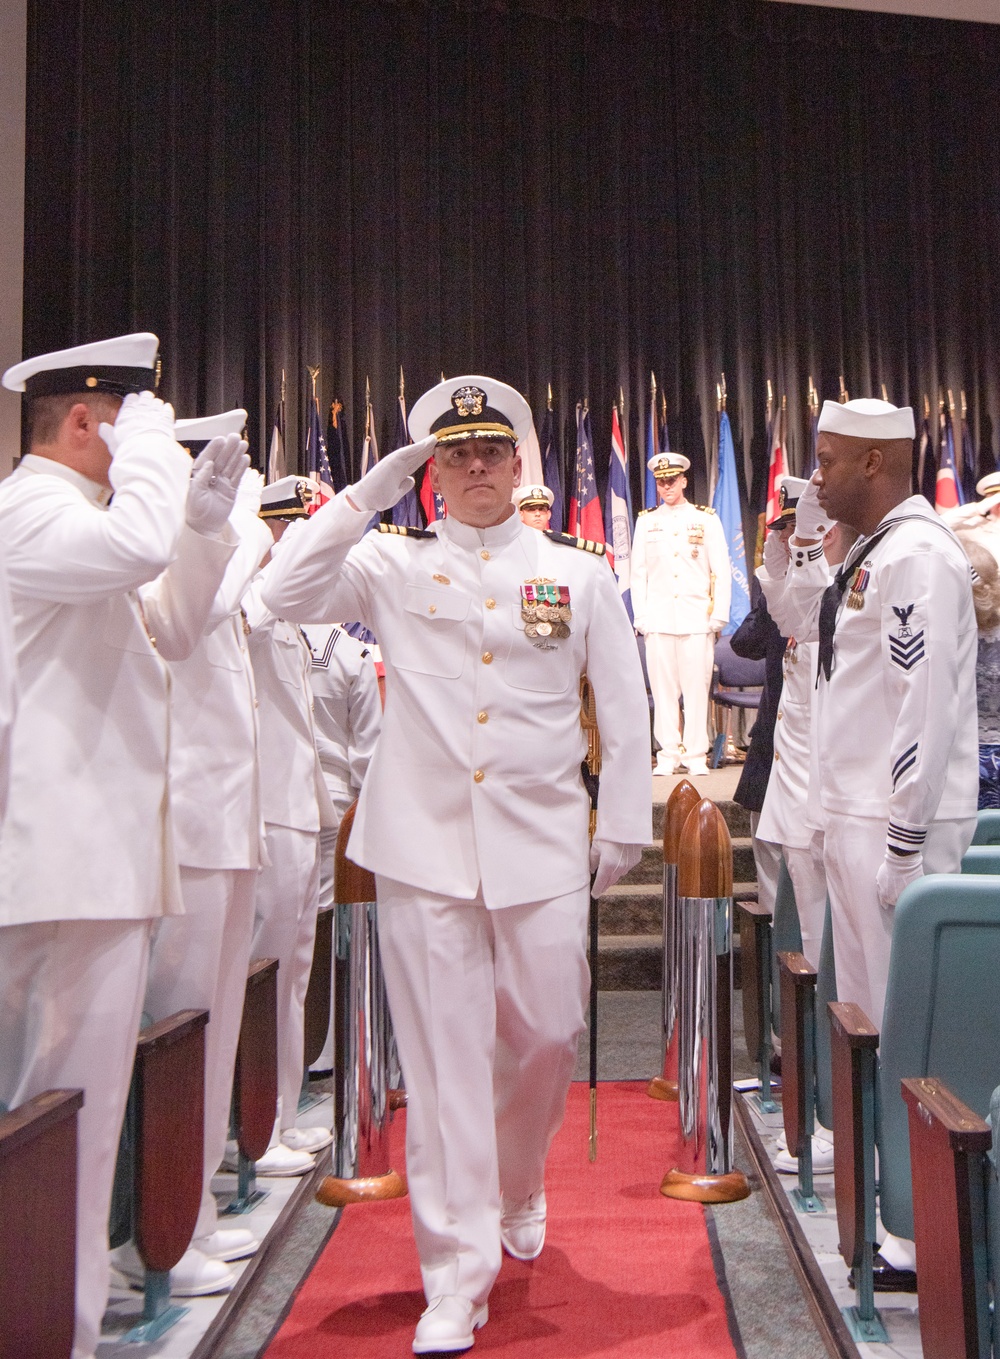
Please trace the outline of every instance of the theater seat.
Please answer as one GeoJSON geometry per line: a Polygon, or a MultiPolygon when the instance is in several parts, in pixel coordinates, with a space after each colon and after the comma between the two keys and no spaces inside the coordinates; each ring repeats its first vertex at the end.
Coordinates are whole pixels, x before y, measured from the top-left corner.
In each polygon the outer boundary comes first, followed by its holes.
{"type": "Polygon", "coordinates": [[[1000,844],[993,844],[985,843],[979,844],[973,843],[966,852],[961,863],[961,873],[966,874],[995,875],[1000,874],[1000,844]]]}
{"type": "Polygon", "coordinates": [[[972,841],[972,845],[1000,845],[1000,810],[992,809],[985,809],[978,812],[977,825],[972,841]]]}
{"type": "Polygon", "coordinates": [[[720,637],[715,645],[713,674],[709,700],[725,711],[725,727],[716,735],[710,761],[711,768],[716,768],[722,764],[730,729],[731,713],[734,708],[758,709],[766,671],[766,661],[745,660],[736,655],[728,637],[720,637]]]}

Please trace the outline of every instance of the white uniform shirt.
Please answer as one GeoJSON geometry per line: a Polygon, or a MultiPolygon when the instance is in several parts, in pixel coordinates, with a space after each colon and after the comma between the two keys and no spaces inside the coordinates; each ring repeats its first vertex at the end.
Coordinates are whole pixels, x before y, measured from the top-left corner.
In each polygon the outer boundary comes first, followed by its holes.
{"type": "Polygon", "coordinates": [[[715,513],[684,501],[674,506],[661,505],[637,517],[631,557],[631,596],[636,629],[641,632],[680,635],[703,634],[723,628],[728,623],[731,592],[731,571],[725,535],[715,513]]]}
{"type": "Polygon", "coordinates": [[[313,693],[317,746],[326,785],[335,805],[344,811],[359,793],[381,729],[382,710],[373,658],[369,649],[338,625],[308,623],[303,629],[312,654],[310,681],[313,693]]]}
{"type": "Polygon", "coordinates": [[[188,658],[171,664],[173,737],[170,777],[177,861],[187,867],[202,869],[246,869],[259,867],[263,834],[258,757],[257,702],[240,601],[271,543],[271,533],[257,516],[237,504],[227,526],[237,534],[239,543],[216,594],[203,635],[188,658]]]}
{"type": "Polygon", "coordinates": [[[0,554],[0,828],[5,817],[8,797],[13,726],[17,700],[16,663],[13,613],[3,558],[0,554]]]}
{"type": "MultiPolygon", "coordinates": [[[[861,553],[860,608],[848,607],[850,585],[841,602],[834,640],[835,665],[830,680],[820,679],[817,695],[816,722],[820,802],[825,813],[888,819],[888,843],[906,851],[921,848],[929,822],[975,816],[978,793],[978,747],[975,675],[977,639],[969,562],[957,541],[922,497],[914,496],[897,505],[883,521],[905,516],[869,553],[861,553]]],[[[794,548],[784,602],[795,637],[818,638],[818,610],[830,574],[821,551],[794,548]]]]}
{"type": "Polygon", "coordinates": [[[261,807],[265,823],[313,833],[335,820],[318,756],[310,680],[311,654],[300,627],[275,616],[261,602],[260,593],[267,567],[255,579],[244,597],[243,605],[251,632],[248,641],[258,704],[260,752],[261,807]]]}
{"type": "Polygon", "coordinates": [[[813,705],[818,645],[791,638],[788,643],[782,662],[783,682],[775,723],[773,743],[774,755],[766,792],[756,832],[757,837],[770,842],[795,848],[808,848],[813,832],[807,812],[809,802],[813,705]]]}
{"type": "Polygon", "coordinates": [[[480,886],[488,909],[544,900],[583,888],[589,879],[587,836],[589,801],[579,773],[587,745],[580,724],[579,678],[587,671],[596,701],[604,758],[596,835],[610,841],[646,844],[651,838],[648,710],[634,636],[607,561],[552,541],[513,514],[499,526],[480,530],[446,517],[426,539],[372,532],[353,548],[371,516],[351,509],[342,494],[324,506],[275,562],[262,596],[275,612],[303,620],[357,618],[378,636],[386,669],[386,702],[382,732],[362,792],[349,848],[351,858],[373,872],[455,899],[473,899],[480,886]],[[542,578],[569,589],[571,611],[569,638],[526,636],[520,587],[542,578]]]}
{"type": "MultiPolygon", "coordinates": [[[[150,641],[136,589],[162,574],[183,540],[194,590],[208,608],[233,546],[182,530],[191,463],[186,453],[160,435],[129,439],[110,465],[115,500],[108,507],[109,491],[50,459],[28,454],[0,488],[0,536],[4,540],[14,617],[20,700],[14,728],[9,809],[0,840],[0,925],[63,919],[142,919],[180,908],[171,838],[168,791],[170,729],[168,668],[150,641]]],[[[182,640],[170,632],[170,603],[183,593],[170,582],[154,602],[159,632],[170,649],[181,650],[182,640]]],[[[188,621],[198,611],[184,608],[188,621]]]]}

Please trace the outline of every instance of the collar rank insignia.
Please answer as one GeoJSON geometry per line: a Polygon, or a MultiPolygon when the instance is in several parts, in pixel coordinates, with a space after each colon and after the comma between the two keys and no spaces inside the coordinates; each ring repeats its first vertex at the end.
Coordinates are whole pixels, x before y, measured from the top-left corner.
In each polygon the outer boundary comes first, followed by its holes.
{"type": "Polygon", "coordinates": [[[861,610],[864,606],[864,594],[870,581],[870,562],[858,566],[851,581],[847,598],[847,607],[853,610],[861,610]]]}
{"type": "Polygon", "coordinates": [[[464,419],[470,416],[477,417],[482,414],[487,394],[481,389],[473,385],[467,385],[459,388],[452,394],[452,403],[458,415],[464,419]]]}
{"type": "Polygon", "coordinates": [[[541,637],[567,638],[570,634],[569,623],[572,617],[569,588],[553,582],[543,581],[529,581],[521,586],[521,617],[525,624],[525,635],[530,638],[541,637]]]}

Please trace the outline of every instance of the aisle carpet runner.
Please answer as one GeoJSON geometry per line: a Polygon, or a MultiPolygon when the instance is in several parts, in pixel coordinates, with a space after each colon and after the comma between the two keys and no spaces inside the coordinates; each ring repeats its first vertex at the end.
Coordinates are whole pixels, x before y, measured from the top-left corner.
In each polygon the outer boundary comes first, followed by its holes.
{"type": "MultiPolygon", "coordinates": [[[[663,1199],[657,1189],[663,1174],[674,1162],[667,1130],[677,1123],[674,1109],[645,1097],[643,1083],[600,1083],[598,1102],[599,1147],[597,1163],[588,1162],[589,1089],[583,1082],[572,1085],[565,1122],[552,1147],[547,1170],[548,1233],[542,1256],[530,1264],[506,1258],[489,1300],[490,1321],[478,1334],[472,1355],[501,1354],[507,1359],[575,1359],[580,1356],[734,1359],[725,1303],[717,1281],[702,1207],[663,1199]]],[[[406,1200],[348,1207],[267,1353],[267,1359],[317,1359],[325,1355],[356,1359],[388,1359],[410,1355],[414,1326],[425,1304],[406,1200]]],[[[397,1115],[393,1141],[403,1131],[397,1115]]]]}

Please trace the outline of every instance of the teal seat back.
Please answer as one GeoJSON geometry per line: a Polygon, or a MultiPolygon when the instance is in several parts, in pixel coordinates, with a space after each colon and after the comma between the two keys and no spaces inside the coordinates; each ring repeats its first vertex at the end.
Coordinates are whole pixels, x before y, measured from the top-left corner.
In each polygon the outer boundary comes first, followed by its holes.
{"type": "MultiPolygon", "coordinates": [[[[1000,1282],[1000,1177],[997,1172],[1000,1159],[1000,1086],[992,1092],[989,1116],[992,1134],[992,1147],[988,1155],[987,1180],[987,1234],[988,1274],[995,1298],[999,1296],[1000,1282]]],[[[992,1314],[992,1342],[995,1354],[1000,1354],[1000,1308],[994,1307],[992,1314]]]]}
{"type": "Polygon", "coordinates": [[[1000,875],[1000,844],[979,844],[973,843],[967,850],[961,862],[961,872],[965,874],[1000,875]]]}
{"type": "Polygon", "coordinates": [[[880,1213],[887,1231],[910,1239],[914,1236],[907,1113],[899,1088],[902,1077],[933,1076],[942,1079],[958,1098],[985,1117],[1000,1070],[1000,889],[989,875],[929,875],[908,886],[897,903],[879,1058],[880,1213]]]}
{"type": "Polygon", "coordinates": [[[995,845],[1000,844],[1000,810],[994,809],[985,809],[979,811],[977,815],[977,824],[971,844],[976,845],[995,845]]]}

